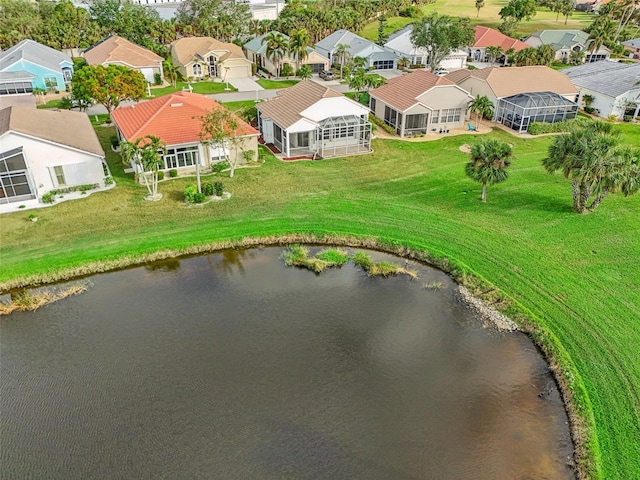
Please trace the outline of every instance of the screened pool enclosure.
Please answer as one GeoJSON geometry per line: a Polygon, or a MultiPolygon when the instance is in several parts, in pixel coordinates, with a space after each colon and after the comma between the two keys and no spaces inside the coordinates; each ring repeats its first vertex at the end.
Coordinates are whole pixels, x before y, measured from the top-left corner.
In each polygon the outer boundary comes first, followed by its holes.
{"type": "Polygon", "coordinates": [[[578,104],[558,94],[549,92],[519,94],[499,99],[496,109],[495,121],[521,133],[526,132],[532,122],[539,122],[552,123],[575,118],[578,110],[578,104]]]}

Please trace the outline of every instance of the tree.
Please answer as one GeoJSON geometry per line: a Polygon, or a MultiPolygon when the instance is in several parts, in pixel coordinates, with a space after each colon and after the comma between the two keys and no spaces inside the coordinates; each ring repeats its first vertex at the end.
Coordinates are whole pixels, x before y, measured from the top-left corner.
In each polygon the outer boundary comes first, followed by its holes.
{"type": "Polygon", "coordinates": [[[312,70],[310,66],[308,65],[302,65],[298,71],[297,72],[297,76],[303,80],[306,80],[312,77],[312,70]]]}
{"type": "Polygon", "coordinates": [[[266,45],[266,56],[274,65],[276,69],[276,77],[280,77],[280,65],[282,57],[288,52],[289,44],[285,36],[278,32],[270,32],[262,39],[262,43],[266,45]]]}
{"type": "Polygon", "coordinates": [[[490,99],[486,96],[477,95],[475,99],[469,102],[469,106],[470,112],[476,114],[476,126],[475,124],[476,131],[479,127],[481,117],[487,117],[493,113],[494,106],[490,99]]]}
{"type": "Polygon", "coordinates": [[[138,172],[141,176],[148,192],[145,200],[155,201],[160,200],[162,196],[157,190],[159,169],[165,165],[162,156],[166,151],[166,146],[159,138],[151,135],[147,135],[132,142],[122,142],[120,146],[122,158],[126,162],[135,162],[138,172]]]}
{"type": "Polygon", "coordinates": [[[479,10],[485,6],[485,4],[484,0],[476,0],[475,3],[475,7],[477,11],[477,18],[479,15],[479,10]]]}
{"type": "Polygon", "coordinates": [[[590,29],[587,44],[588,45],[587,50],[595,54],[605,43],[611,41],[615,33],[615,22],[608,19],[602,19],[602,20],[594,22],[590,29]]]}
{"type": "Polygon", "coordinates": [[[474,28],[472,27],[468,18],[454,18],[444,15],[434,13],[424,17],[419,21],[413,24],[413,28],[411,34],[411,43],[417,48],[421,47],[428,51],[430,69],[432,73],[436,70],[443,59],[450,54],[452,50],[456,50],[464,46],[472,44],[474,39],[474,28]]]}
{"type": "Polygon", "coordinates": [[[493,63],[504,54],[504,52],[500,46],[496,46],[492,45],[487,47],[486,46],[485,52],[487,56],[488,56],[491,63],[493,63]]]}
{"type": "Polygon", "coordinates": [[[536,13],[536,0],[510,0],[508,4],[499,11],[499,15],[503,20],[508,19],[512,19],[519,23],[523,20],[530,20],[536,13]]]}
{"type": "Polygon", "coordinates": [[[163,63],[163,72],[165,77],[175,88],[177,80],[178,72],[177,68],[173,64],[171,60],[165,60],[163,63]]]}
{"type": "Polygon", "coordinates": [[[387,41],[388,36],[389,35],[385,34],[385,29],[387,20],[385,16],[381,15],[378,19],[377,41],[376,42],[378,45],[383,46],[387,41]]]}
{"type": "Polygon", "coordinates": [[[340,78],[343,79],[343,70],[345,62],[349,60],[350,56],[349,51],[351,45],[339,43],[336,46],[333,56],[334,58],[338,58],[340,62],[340,78]]]}
{"type": "Polygon", "coordinates": [[[127,100],[140,101],[145,95],[147,82],[141,72],[119,65],[112,64],[105,67],[101,65],[91,66],[86,66],[76,71],[72,77],[71,86],[74,98],[81,100],[91,99],[105,106],[109,114],[123,101],[127,100]]]}
{"type": "Polygon", "coordinates": [[[349,88],[355,91],[355,97],[356,101],[359,101],[360,93],[364,90],[366,82],[367,71],[362,67],[357,67],[353,71],[349,81],[349,88]]]}
{"type": "Polygon", "coordinates": [[[591,121],[568,133],[555,137],[548,150],[548,155],[542,162],[546,171],[550,173],[561,171],[564,177],[572,181],[573,210],[578,213],[587,213],[593,211],[609,193],[622,192],[624,196],[632,195],[640,189],[640,150],[623,145],[618,135],[613,134],[613,125],[598,121],[591,121]]]}
{"type": "Polygon", "coordinates": [[[302,29],[292,31],[289,39],[288,50],[293,56],[296,63],[296,70],[299,70],[302,61],[307,58],[308,54],[307,48],[309,47],[310,39],[306,29],[302,28],[302,29]]]}
{"type": "Polygon", "coordinates": [[[575,9],[574,1],[572,0],[560,0],[560,6],[559,11],[564,17],[565,18],[564,23],[566,25],[568,21],[568,17],[572,15],[575,9]]]}
{"type": "Polygon", "coordinates": [[[200,117],[201,127],[199,135],[201,143],[205,145],[223,150],[225,159],[230,164],[230,173],[229,178],[233,177],[239,156],[237,151],[239,146],[245,140],[239,134],[238,128],[239,124],[237,117],[226,109],[220,106],[213,109],[205,115],[200,117]],[[235,154],[232,158],[229,154],[229,147],[234,148],[235,154]]]}
{"type": "Polygon", "coordinates": [[[506,169],[510,164],[510,160],[512,156],[512,149],[510,145],[493,138],[487,138],[479,141],[471,147],[471,156],[469,161],[465,167],[465,172],[468,177],[475,181],[482,183],[482,190],[481,201],[486,202],[486,188],[487,184],[496,184],[505,181],[508,176],[506,169]]]}

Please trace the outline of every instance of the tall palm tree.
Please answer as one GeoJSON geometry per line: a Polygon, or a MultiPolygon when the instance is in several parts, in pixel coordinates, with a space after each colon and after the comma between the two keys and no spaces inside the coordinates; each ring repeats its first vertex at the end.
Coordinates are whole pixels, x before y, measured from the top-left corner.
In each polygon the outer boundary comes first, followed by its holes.
{"type": "Polygon", "coordinates": [[[481,140],[472,146],[471,151],[471,157],[465,168],[466,175],[473,180],[482,183],[482,190],[481,201],[486,203],[486,188],[487,184],[494,184],[502,182],[506,180],[508,176],[506,169],[510,164],[510,159],[512,156],[512,149],[510,145],[493,138],[489,138],[481,140]]]}
{"type": "Polygon", "coordinates": [[[163,72],[165,77],[175,88],[176,86],[178,70],[177,69],[170,60],[165,60],[163,63],[163,72]]]}
{"type": "Polygon", "coordinates": [[[590,31],[587,44],[588,44],[587,50],[594,54],[604,45],[604,43],[612,39],[615,34],[615,22],[608,19],[603,19],[603,20],[594,22],[590,31]]]}
{"type": "Polygon", "coordinates": [[[470,110],[470,113],[476,113],[476,126],[475,124],[476,131],[479,127],[480,120],[482,117],[489,116],[493,112],[494,106],[490,99],[486,96],[477,95],[475,99],[469,102],[468,106],[470,110]]]}
{"type": "Polygon", "coordinates": [[[121,142],[121,156],[125,162],[129,162],[133,161],[137,166],[144,183],[147,188],[148,192],[146,199],[154,201],[158,200],[163,196],[157,192],[158,178],[158,171],[165,164],[162,157],[166,150],[166,145],[160,138],[152,135],[148,135],[137,139],[133,142],[121,142]]]}
{"type": "Polygon", "coordinates": [[[293,56],[296,63],[296,73],[300,68],[301,62],[308,57],[308,53],[307,48],[309,47],[310,41],[309,35],[306,29],[302,28],[301,29],[295,30],[291,32],[289,40],[288,49],[293,56]]]}
{"type": "Polygon", "coordinates": [[[282,57],[288,52],[289,43],[286,37],[281,33],[273,31],[268,33],[265,37],[263,37],[262,43],[266,44],[266,56],[274,65],[276,69],[276,77],[279,77],[280,71],[280,65],[282,57]]]}
{"type": "Polygon", "coordinates": [[[336,48],[333,54],[334,58],[338,58],[340,62],[340,78],[343,79],[343,68],[345,63],[350,57],[349,48],[350,50],[350,45],[340,43],[336,45],[336,48]]]}

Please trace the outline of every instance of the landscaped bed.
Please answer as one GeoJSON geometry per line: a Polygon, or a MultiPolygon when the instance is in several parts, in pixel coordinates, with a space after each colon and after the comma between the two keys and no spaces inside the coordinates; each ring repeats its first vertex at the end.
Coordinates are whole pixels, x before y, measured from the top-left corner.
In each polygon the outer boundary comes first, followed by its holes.
{"type": "MultiPolygon", "coordinates": [[[[118,155],[108,147],[113,127],[98,127],[117,188],[39,211],[37,223],[27,221],[24,211],[1,216],[0,280],[5,286],[19,283],[16,279],[47,281],[58,277],[60,271],[79,274],[181,253],[194,253],[214,248],[272,243],[312,242],[378,248],[431,261],[453,275],[530,330],[547,353],[561,363],[562,379],[575,395],[574,408],[586,422],[581,443],[588,448],[581,460],[583,469],[596,478],[640,478],[640,365],[638,358],[640,303],[640,214],[640,197],[609,196],[594,213],[581,216],[571,212],[571,185],[560,176],[547,175],[540,163],[553,136],[524,140],[498,130],[490,135],[513,144],[515,156],[508,181],[491,187],[487,204],[479,202],[480,186],[464,176],[464,165],[468,158],[458,147],[475,142],[474,135],[453,136],[430,142],[373,141],[374,154],[314,162],[281,163],[263,151],[267,161],[260,169],[238,169],[233,179],[220,177],[233,196],[225,202],[212,202],[200,208],[184,208],[182,191],[194,178],[180,178],[160,183],[161,202],[144,202],[144,189],[125,173],[118,155]]],[[[619,126],[629,144],[640,144],[638,127],[619,126]]]]}

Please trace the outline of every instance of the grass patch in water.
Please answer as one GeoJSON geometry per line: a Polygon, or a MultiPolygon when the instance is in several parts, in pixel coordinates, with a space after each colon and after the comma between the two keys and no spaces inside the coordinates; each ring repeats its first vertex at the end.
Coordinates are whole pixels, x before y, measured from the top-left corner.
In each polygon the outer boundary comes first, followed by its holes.
{"type": "Polygon", "coordinates": [[[7,315],[16,311],[34,311],[41,307],[73,295],[82,293],[88,289],[88,283],[77,283],[75,284],[66,286],[63,288],[47,288],[41,289],[35,292],[31,292],[27,290],[22,290],[12,295],[10,302],[0,302],[0,315],[7,315]]]}
{"type": "Polygon", "coordinates": [[[361,268],[366,271],[369,276],[380,276],[387,277],[399,274],[405,274],[413,278],[417,278],[417,271],[407,269],[401,266],[388,261],[374,262],[370,255],[364,252],[357,252],[353,258],[354,263],[361,268]]]}
{"type": "Polygon", "coordinates": [[[309,257],[309,251],[307,247],[298,244],[294,244],[287,247],[283,253],[282,256],[287,266],[297,266],[302,268],[306,268],[315,272],[320,273],[329,268],[342,265],[349,261],[349,256],[345,251],[338,249],[331,249],[323,250],[313,257],[309,257]]]}

